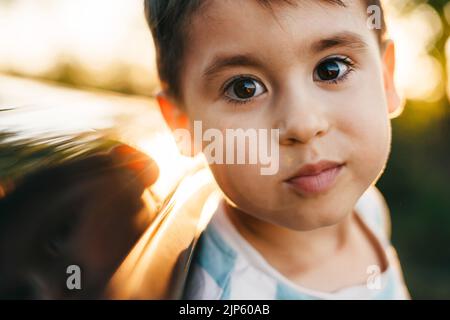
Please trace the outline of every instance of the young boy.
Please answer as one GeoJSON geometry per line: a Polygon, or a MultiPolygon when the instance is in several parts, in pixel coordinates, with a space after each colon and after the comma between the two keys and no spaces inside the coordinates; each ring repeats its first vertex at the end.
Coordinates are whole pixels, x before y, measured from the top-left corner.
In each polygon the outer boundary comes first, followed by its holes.
{"type": "Polygon", "coordinates": [[[184,128],[193,131],[194,121],[201,121],[203,130],[214,129],[225,134],[226,129],[278,129],[279,135],[277,141],[279,166],[275,175],[261,175],[261,162],[249,164],[210,163],[210,167],[224,195],[224,199],[201,238],[194,258],[185,292],[187,299],[406,299],[408,295],[395,252],[390,243],[388,211],[383,198],[374,185],[384,170],[390,152],[391,136],[390,118],[400,109],[400,103],[394,84],[394,44],[384,39],[384,23],[382,15],[371,17],[366,12],[382,13],[379,1],[373,0],[145,0],[146,13],[156,46],[158,68],[163,90],[158,99],[163,115],[171,128],[184,128]],[[372,29],[367,21],[371,18],[379,19],[381,29],[372,29]]]}

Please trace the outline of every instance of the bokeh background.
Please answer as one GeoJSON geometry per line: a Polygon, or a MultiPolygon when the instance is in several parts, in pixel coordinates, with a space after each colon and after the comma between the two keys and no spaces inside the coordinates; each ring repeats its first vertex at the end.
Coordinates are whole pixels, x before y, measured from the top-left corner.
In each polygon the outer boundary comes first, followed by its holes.
{"type": "MultiPolygon", "coordinates": [[[[170,187],[162,181],[170,181],[177,173],[175,162],[175,146],[155,106],[154,95],[158,91],[153,45],[143,14],[142,0],[0,0],[0,196],[17,177],[52,163],[98,150],[97,135],[107,134],[137,147],[151,154],[162,166],[162,178],[158,182],[162,194],[170,187]]],[[[398,251],[407,283],[413,298],[450,299],[450,65],[450,4],[443,0],[384,0],[390,37],[397,43],[397,65],[396,82],[405,100],[404,112],[393,121],[393,140],[392,153],[387,169],[378,184],[392,210],[393,242],[398,251]]]]}

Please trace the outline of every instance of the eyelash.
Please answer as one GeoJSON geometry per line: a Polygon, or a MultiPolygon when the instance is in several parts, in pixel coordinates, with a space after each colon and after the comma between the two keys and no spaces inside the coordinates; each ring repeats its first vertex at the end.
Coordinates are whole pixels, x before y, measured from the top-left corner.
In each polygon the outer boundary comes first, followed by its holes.
{"type": "Polygon", "coordinates": [[[354,72],[356,64],[353,60],[346,56],[332,56],[326,58],[318,63],[318,66],[323,63],[327,61],[337,61],[343,63],[348,66],[349,69],[340,78],[331,80],[327,80],[317,81],[323,83],[336,85],[340,83],[345,81],[349,77],[350,73],[354,72]]]}
{"type": "MultiPolygon", "coordinates": [[[[343,63],[350,68],[340,78],[331,80],[324,80],[319,82],[328,84],[332,84],[336,85],[340,83],[345,81],[349,77],[350,73],[354,72],[356,63],[353,60],[346,56],[332,56],[320,61],[318,65],[327,61],[333,60],[343,63]]],[[[244,100],[240,100],[234,99],[230,97],[225,94],[226,92],[236,81],[248,78],[249,79],[260,82],[259,80],[251,76],[242,74],[236,76],[232,78],[223,85],[222,90],[222,95],[226,102],[231,104],[238,105],[244,105],[253,101],[254,98],[244,100]]]]}
{"type": "Polygon", "coordinates": [[[231,98],[227,96],[224,96],[225,100],[229,103],[233,104],[240,105],[246,104],[253,101],[254,98],[249,99],[245,100],[238,100],[231,98]]]}
{"type": "Polygon", "coordinates": [[[226,96],[224,97],[227,102],[233,104],[239,105],[243,105],[248,103],[252,101],[254,99],[240,100],[233,99],[227,96],[226,96]]]}
{"type": "Polygon", "coordinates": [[[244,74],[242,74],[233,77],[222,86],[222,95],[223,97],[227,102],[228,103],[236,105],[244,105],[253,101],[255,99],[253,98],[246,99],[244,100],[240,100],[234,99],[226,95],[227,90],[235,83],[240,80],[246,79],[250,79],[257,82],[261,83],[261,85],[265,87],[260,80],[252,76],[244,74]]]}

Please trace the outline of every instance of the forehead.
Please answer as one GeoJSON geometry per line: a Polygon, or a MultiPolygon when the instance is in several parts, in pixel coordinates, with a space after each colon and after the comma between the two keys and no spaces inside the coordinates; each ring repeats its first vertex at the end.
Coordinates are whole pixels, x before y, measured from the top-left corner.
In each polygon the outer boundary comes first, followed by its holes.
{"type": "Polygon", "coordinates": [[[227,0],[209,0],[192,18],[188,27],[188,41],[185,54],[186,68],[194,67],[205,68],[215,56],[227,54],[258,54],[264,61],[290,59],[292,54],[298,57],[306,55],[313,44],[319,40],[329,38],[331,35],[344,32],[356,34],[371,46],[377,47],[375,33],[368,28],[366,23],[367,19],[366,11],[361,0],[345,0],[346,7],[324,1],[292,1],[293,5],[280,1],[273,1],[270,8],[261,4],[257,1],[227,0]]]}

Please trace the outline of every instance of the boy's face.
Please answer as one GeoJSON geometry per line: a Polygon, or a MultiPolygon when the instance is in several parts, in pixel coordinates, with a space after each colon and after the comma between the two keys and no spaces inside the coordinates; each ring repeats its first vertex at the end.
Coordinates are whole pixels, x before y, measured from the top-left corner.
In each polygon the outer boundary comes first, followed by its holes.
{"type": "Polygon", "coordinates": [[[255,1],[208,1],[201,11],[195,15],[189,28],[189,34],[181,80],[185,113],[190,121],[201,120],[203,129],[215,128],[225,133],[225,129],[280,129],[278,174],[266,176],[260,174],[261,165],[210,165],[219,185],[229,199],[234,202],[239,210],[261,219],[296,230],[307,230],[335,224],[350,212],[361,195],[381,174],[389,156],[391,136],[389,114],[396,108],[395,91],[392,83],[393,63],[392,46],[383,57],[375,32],[366,26],[367,17],[361,1],[347,1],[348,7],[328,4],[324,1],[300,1],[294,6],[274,2],[272,11],[255,1]],[[331,189],[313,194],[303,193],[287,182],[305,164],[316,163],[321,160],[329,160],[344,164],[331,189]]]}

